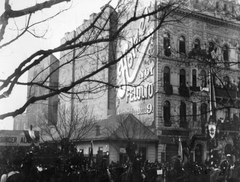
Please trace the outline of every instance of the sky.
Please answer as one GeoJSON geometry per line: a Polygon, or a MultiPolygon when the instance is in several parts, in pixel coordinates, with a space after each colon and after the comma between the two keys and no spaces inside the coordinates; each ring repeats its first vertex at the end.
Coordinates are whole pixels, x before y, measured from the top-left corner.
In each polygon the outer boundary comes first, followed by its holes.
{"type": "MultiPolygon", "coordinates": [[[[40,49],[47,49],[55,47],[60,44],[60,39],[63,38],[66,32],[70,32],[74,30],[83,23],[83,19],[89,19],[90,14],[99,12],[101,7],[110,0],[73,0],[69,3],[63,3],[55,7],[36,13],[32,15],[32,22],[37,20],[41,20],[45,18],[53,15],[63,9],[68,8],[68,10],[63,12],[55,18],[42,24],[33,30],[40,35],[46,34],[44,39],[39,39],[34,37],[28,33],[15,42],[5,48],[0,49],[0,79],[4,79],[13,72],[20,63],[34,52],[40,49]]],[[[7,98],[0,100],[0,114],[13,111],[23,105],[26,100],[27,94],[27,88],[22,86],[17,86],[13,91],[11,95],[7,98]]],[[[24,18],[20,18],[9,22],[4,39],[8,39],[14,37],[14,34],[16,34],[17,30],[24,26],[26,19],[24,18]]],[[[43,0],[9,0],[13,10],[17,10],[36,4],[35,3],[43,2],[43,0]]],[[[0,129],[13,129],[13,118],[9,117],[3,120],[0,120],[0,129]]],[[[0,15],[4,10],[4,0],[0,0],[0,15]]],[[[27,81],[27,74],[26,74],[18,81],[27,81]]],[[[116,5],[117,0],[113,0],[111,4],[116,5]]]]}

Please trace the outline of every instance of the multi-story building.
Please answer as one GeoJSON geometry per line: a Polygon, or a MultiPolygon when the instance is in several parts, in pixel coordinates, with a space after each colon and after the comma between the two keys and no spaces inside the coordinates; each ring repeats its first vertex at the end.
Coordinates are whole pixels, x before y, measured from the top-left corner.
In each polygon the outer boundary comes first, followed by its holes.
{"type": "MultiPolygon", "coordinates": [[[[59,68],[59,60],[53,55],[51,55],[46,58],[40,64],[29,70],[28,75],[28,81],[32,85],[28,86],[28,90],[27,97],[30,98],[34,96],[36,97],[42,95],[47,94],[51,92],[51,89],[55,89],[58,88],[59,71],[58,66],[59,68]]],[[[39,128],[39,124],[42,122],[46,122],[50,125],[57,121],[58,103],[58,95],[57,95],[45,100],[41,100],[36,102],[28,107],[26,111],[26,117],[27,121],[25,129],[29,129],[31,125],[32,126],[34,130],[35,129],[39,128]]]]}
{"type": "Polygon", "coordinates": [[[26,113],[22,113],[24,114],[19,115],[14,118],[13,126],[13,130],[27,130],[25,129],[29,128],[27,120],[26,113]]]}
{"type": "MultiPolygon", "coordinates": [[[[60,99],[60,101],[70,106],[73,110],[86,105],[93,111],[95,116],[99,119],[103,119],[110,115],[114,115],[115,109],[115,97],[114,92],[111,92],[111,87],[103,83],[115,84],[115,80],[114,77],[109,77],[115,73],[116,66],[112,66],[109,68],[103,69],[101,72],[89,78],[90,80],[77,85],[71,90],[71,96],[60,99]]],[[[61,78],[59,82],[60,86],[70,85],[74,81],[81,79],[86,75],[90,74],[97,70],[108,62],[113,60],[116,53],[116,40],[111,42],[102,42],[94,44],[91,46],[83,46],[82,48],[78,48],[61,52],[60,66],[64,65],[60,71],[61,78]]],[[[103,6],[101,14],[94,13],[91,15],[89,20],[84,20],[84,23],[75,30],[71,32],[66,33],[64,38],[62,38],[61,43],[62,44],[71,39],[76,37],[77,42],[86,41],[90,42],[98,39],[110,36],[116,29],[116,13],[112,8],[103,6]],[[92,27],[81,36],[81,32],[88,27],[88,26],[92,27]],[[98,19],[94,27],[90,25],[96,19],[98,19]]]]}
{"type": "MultiPolygon", "coordinates": [[[[119,84],[123,83],[131,84],[136,83],[137,87],[128,87],[119,91],[117,99],[117,113],[121,113],[122,109],[135,114],[142,122],[146,122],[146,117],[149,125],[155,126],[156,133],[159,137],[159,142],[156,156],[159,161],[170,161],[171,157],[178,154],[179,139],[181,139],[183,147],[191,150],[191,158],[195,161],[202,162],[209,157],[208,130],[210,126],[209,117],[214,118],[215,125],[217,125],[219,145],[223,151],[227,148],[238,147],[236,141],[238,137],[237,131],[239,131],[239,111],[237,89],[239,73],[239,24],[236,18],[238,7],[235,1],[212,1],[208,3],[201,1],[189,1],[187,9],[178,9],[174,14],[175,19],[180,21],[176,21],[159,29],[152,39],[151,38],[137,49],[141,49],[131,65],[127,67],[127,61],[123,59],[118,65],[117,70],[121,71],[117,79],[119,84]],[[221,136],[231,133],[226,137],[221,136]],[[237,126],[234,130],[233,126],[237,126]]],[[[155,25],[150,23],[143,27],[148,28],[155,25]]]]}
{"type": "MultiPolygon", "coordinates": [[[[220,128],[220,119],[224,124],[234,120],[235,124],[239,124],[239,111],[237,91],[237,86],[239,74],[239,52],[238,48],[239,42],[239,23],[234,16],[230,17],[230,13],[235,13],[237,8],[235,1],[211,1],[209,4],[203,1],[190,1],[189,9],[196,11],[195,13],[189,14],[185,11],[177,11],[176,16],[181,17],[185,17],[181,23],[175,23],[159,30],[157,34],[157,42],[156,46],[158,51],[155,68],[156,70],[155,81],[158,91],[155,97],[156,103],[156,109],[155,118],[159,139],[158,154],[158,158],[169,161],[172,155],[177,155],[178,147],[178,138],[181,138],[185,147],[188,145],[189,140],[198,138],[191,148],[193,160],[201,162],[205,160],[208,156],[209,148],[205,137],[207,133],[206,128],[209,123],[209,118],[211,114],[214,118],[219,132],[219,136],[227,132],[220,128]]],[[[233,138],[226,138],[219,140],[223,148],[229,144],[233,145],[233,138]]],[[[235,129],[239,132],[239,126],[235,129]]],[[[232,130],[230,128],[224,130],[232,130]]]]}
{"type": "MultiPolygon", "coordinates": [[[[171,157],[178,154],[179,139],[181,139],[183,147],[191,149],[191,159],[202,163],[209,156],[208,127],[212,123],[208,120],[213,120],[217,126],[218,132],[218,144],[225,153],[229,152],[228,148],[237,155],[233,148],[240,147],[237,142],[239,127],[239,79],[240,75],[239,68],[239,51],[240,39],[239,33],[240,25],[235,14],[239,10],[235,1],[214,0],[209,2],[193,0],[187,4],[187,9],[174,11],[174,17],[181,18],[181,22],[177,21],[161,28],[156,33],[119,62],[117,67],[113,66],[102,70],[88,81],[74,87],[71,94],[66,97],[61,96],[60,103],[69,106],[72,110],[83,105],[88,105],[98,119],[104,119],[111,115],[126,113],[131,113],[158,135],[159,141],[157,146],[150,152],[160,161],[170,161],[171,157]],[[105,82],[122,86],[117,91],[108,87],[103,88],[98,84],[105,82]],[[133,86],[125,86],[129,83],[133,86]]],[[[155,25],[152,21],[137,22],[127,31],[130,43],[127,47],[125,42],[98,43],[91,46],[62,52],[59,65],[67,65],[59,71],[59,86],[70,84],[74,81],[96,70],[107,62],[113,61],[115,57],[124,52],[124,48],[131,46],[131,41],[136,41],[138,37],[153,29],[155,25]]],[[[104,12],[98,23],[100,27],[105,23],[101,33],[102,37],[109,35],[116,30],[116,20],[117,14],[110,6],[104,12]]],[[[92,14],[90,20],[86,20],[83,24],[74,31],[65,35],[61,42],[62,44],[72,38],[77,38],[80,40],[95,40],[94,35],[98,34],[98,29],[94,29],[83,36],[78,37],[83,29],[89,25],[100,14],[92,14]]],[[[113,159],[117,159],[115,152],[113,159]]]]}

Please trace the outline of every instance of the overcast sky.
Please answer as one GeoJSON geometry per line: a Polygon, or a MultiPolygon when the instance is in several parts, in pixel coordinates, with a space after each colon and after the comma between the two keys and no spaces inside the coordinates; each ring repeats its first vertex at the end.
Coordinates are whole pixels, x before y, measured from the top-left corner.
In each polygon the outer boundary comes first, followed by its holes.
{"type": "MultiPolygon", "coordinates": [[[[68,7],[69,7],[69,10],[65,11],[52,20],[45,23],[40,26],[36,27],[35,31],[40,34],[43,34],[47,29],[47,34],[45,35],[45,39],[37,39],[28,33],[16,42],[7,47],[0,50],[0,77],[1,79],[5,78],[14,71],[14,70],[20,63],[20,62],[26,58],[34,52],[40,49],[45,49],[52,48],[59,45],[61,39],[64,35],[65,32],[70,32],[80,25],[81,25],[84,19],[88,19],[90,14],[99,12],[101,7],[110,0],[74,0],[70,3],[65,3],[53,8],[36,13],[33,15],[32,23],[35,20],[40,20],[47,17],[52,15],[68,7]]],[[[21,106],[26,100],[27,92],[27,88],[18,86],[13,92],[9,98],[0,101],[0,114],[6,112],[13,111],[21,106]]],[[[16,32],[17,28],[21,28],[25,24],[25,19],[21,18],[14,21],[9,22],[8,28],[6,32],[5,38],[13,37],[14,32],[16,32]]],[[[32,5],[37,2],[41,2],[44,0],[9,0],[13,10],[21,9],[26,7],[32,5]]],[[[13,118],[9,117],[4,120],[0,120],[0,129],[12,129],[12,124],[13,118]]],[[[4,0],[0,0],[0,13],[4,12],[4,0]]],[[[27,75],[24,75],[20,81],[24,81],[27,79],[27,75]]],[[[112,4],[113,6],[116,4],[116,0],[113,0],[112,4]]]]}

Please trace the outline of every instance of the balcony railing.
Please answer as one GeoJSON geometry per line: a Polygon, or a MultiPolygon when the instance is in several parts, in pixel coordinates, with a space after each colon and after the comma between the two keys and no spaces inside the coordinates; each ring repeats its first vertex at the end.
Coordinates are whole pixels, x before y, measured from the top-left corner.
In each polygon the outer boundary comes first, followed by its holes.
{"type": "Polygon", "coordinates": [[[190,93],[188,87],[184,86],[180,86],[179,89],[179,95],[183,96],[184,97],[190,97],[190,93]]]}
{"type": "Polygon", "coordinates": [[[221,132],[229,132],[233,131],[232,132],[236,131],[239,132],[240,128],[240,124],[238,116],[237,119],[233,119],[233,118],[222,120],[223,121],[222,123],[220,119],[218,126],[220,131],[221,132]]]}
{"type": "Polygon", "coordinates": [[[165,84],[164,86],[164,90],[166,95],[172,95],[173,93],[173,88],[171,84],[165,84]]]}
{"type": "Polygon", "coordinates": [[[231,99],[229,98],[234,99],[236,99],[237,95],[237,89],[233,88],[229,88],[223,87],[224,88],[219,87],[215,87],[216,98],[217,97],[227,98],[231,99]]]}

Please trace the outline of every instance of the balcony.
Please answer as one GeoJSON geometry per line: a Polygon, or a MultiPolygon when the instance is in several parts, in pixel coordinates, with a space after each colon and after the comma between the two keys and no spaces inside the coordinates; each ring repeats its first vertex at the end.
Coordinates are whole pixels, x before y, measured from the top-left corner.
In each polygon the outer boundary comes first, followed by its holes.
{"type": "Polygon", "coordinates": [[[215,87],[216,98],[217,97],[226,98],[231,99],[229,98],[234,99],[236,99],[237,95],[237,90],[236,88],[232,88],[222,87],[224,88],[219,87],[215,87]]]}
{"type": "Polygon", "coordinates": [[[194,87],[190,87],[190,90],[195,92],[199,92],[200,91],[200,87],[192,86],[194,87]]]}
{"type": "Polygon", "coordinates": [[[179,95],[185,97],[190,97],[190,95],[189,88],[185,86],[180,86],[179,89],[179,95]]]}
{"type": "Polygon", "coordinates": [[[173,88],[171,84],[165,84],[164,86],[164,90],[166,95],[172,95],[173,93],[173,88]]]}
{"type": "Polygon", "coordinates": [[[224,118],[226,119],[220,118],[218,122],[219,124],[218,123],[218,128],[220,132],[219,134],[219,138],[220,138],[224,139],[227,135],[225,134],[232,135],[238,135],[238,134],[240,130],[240,121],[238,117],[237,116],[233,116],[233,118],[224,118]]]}

